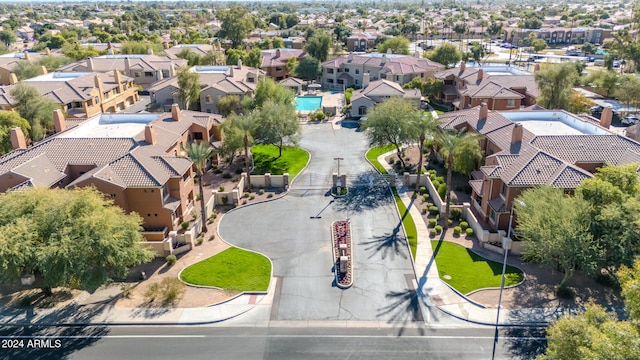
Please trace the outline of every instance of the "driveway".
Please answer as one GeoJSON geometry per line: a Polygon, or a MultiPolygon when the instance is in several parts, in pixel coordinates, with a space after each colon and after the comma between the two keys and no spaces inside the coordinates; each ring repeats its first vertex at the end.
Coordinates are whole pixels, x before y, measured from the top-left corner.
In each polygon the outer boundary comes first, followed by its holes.
{"type": "Polygon", "coordinates": [[[406,240],[393,200],[383,180],[374,174],[371,167],[364,158],[367,142],[363,134],[353,129],[333,129],[329,123],[303,126],[304,133],[300,145],[312,154],[308,168],[296,178],[288,195],[277,200],[241,208],[224,216],[219,225],[219,235],[231,244],[263,253],[273,261],[274,273],[279,279],[271,315],[272,320],[366,320],[409,321],[422,320],[411,282],[415,277],[406,240]],[[333,221],[347,218],[351,220],[354,246],[354,285],[344,291],[336,287],[332,270],[331,225],[333,221]],[[337,172],[338,163],[335,157],[340,157],[340,172],[348,176],[348,183],[356,185],[345,198],[335,199],[329,195],[332,173],[337,172]]]}

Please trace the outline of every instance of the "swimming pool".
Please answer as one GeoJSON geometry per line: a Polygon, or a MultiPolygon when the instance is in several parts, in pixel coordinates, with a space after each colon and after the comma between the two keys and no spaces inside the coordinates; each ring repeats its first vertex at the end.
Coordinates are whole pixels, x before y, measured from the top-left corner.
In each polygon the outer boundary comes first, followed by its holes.
{"type": "Polygon", "coordinates": [[[321,108],[322,102],[322,96],[297,96],[295,100],[296,111],[313,111],[321,108]]]}

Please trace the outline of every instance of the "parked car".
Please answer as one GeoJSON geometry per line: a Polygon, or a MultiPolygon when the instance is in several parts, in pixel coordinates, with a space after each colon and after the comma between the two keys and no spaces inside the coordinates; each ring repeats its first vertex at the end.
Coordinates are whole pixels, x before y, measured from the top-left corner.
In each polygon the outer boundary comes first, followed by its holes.
{"type": "Polygon", "coordinates": [[[640,118],[639,118],[635,116],[627,116],[621,120],[621,124],[626,125],[633,125],[639,122],[640,122],[640,118]]]}

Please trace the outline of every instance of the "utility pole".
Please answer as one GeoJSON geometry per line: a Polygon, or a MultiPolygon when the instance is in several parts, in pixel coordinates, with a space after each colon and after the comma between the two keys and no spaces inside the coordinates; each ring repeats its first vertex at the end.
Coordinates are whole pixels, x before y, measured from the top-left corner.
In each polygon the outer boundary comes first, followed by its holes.
{"type": "Polygon", "coordinates": [[[345,159],[340,157],[339,157],[335,157],[337,158],[334,158],[334,160],[337,160],[337,173],[339,177],[340,175],[340,161],[345,159]]]}

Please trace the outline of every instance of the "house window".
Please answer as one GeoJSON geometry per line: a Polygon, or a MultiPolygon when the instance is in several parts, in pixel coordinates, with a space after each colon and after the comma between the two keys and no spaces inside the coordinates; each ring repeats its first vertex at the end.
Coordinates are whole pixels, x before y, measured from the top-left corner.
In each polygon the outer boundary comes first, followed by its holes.
{"type": "Polygon", "coordinates": [[[358,114],[361,115],[365,115],[367,111],[367,107],[365,106],[360,106],[358,110],[358,114]]]}
{"type": "Polygon", "coordinates": [[[254,83],[254,81],[255,81],[253,77],[249,77],[248,79],[247,77],[247,82],[250,83],[254,83]]]}
{"type": "Polygon", "coordinates": [[[327,82],[330,83],[334,83],[333,79],[327,79],[327,82]]]}
{"type": "Polygon", "coordinates": [[[507,102],[507,107],[515,107],[515,99],[508,99],[507,102]]]}
{"type": "Polygon", "coordinates": [[[196,132],[192,133],[194,134],[194,139],[197,140],[201,140],[203,139],[203,135],[202,132],[196,132]]]}
{"type": "Polygon", "coordinates": [[[276,67],[275,70],[278,71],[282,71],[282,68],[280,67],[276,67]]]}
{"type": "Polygon", "coordinates": [[[206,103],[210,103],[214,102],[211,100],[213,100],[211,95],[206,95],[205,97],[205,101],[206,103]]]}
{"type": "Polygon", "coordinates": [[[359,74],[359,69],[355,69],[355,73],[356,75],[359,74]]]}
{"type": "Polygon", "coordinates": [[[168,78],[169,76],[169,71],[167,70],[163,70],[161,71],[163,78],[168,78]]]}
{"type": "Polygon", "coordinates": [[[206,109],[207,114],[208,113],[212,113],[212,109],[206,109]]]}
{"type": "Polygon", "coordinates": [[[381,75],[380,73],[380,78],[382,79],[386,79],[386,74],[382,73],[381,75]]]}
{"type": "Polygon", "coordinates": [[[398,81],[400,81],[400,76],[396,76],[396,81],[400,82],[398,81]]]}
{"type": "Polygon", "coordinates": [[[166,199],[169,197],[170,193],[169,193],[167,184],[166,183],[162,186],[162,190],[163,198],[166,199]]]}
{"type": "Polygon", "coordinates": [[[358,85],[359,83],[360,82],[356,79],[357,80],[354,80],[355,85],[358,85]]]}
{"type": "Polygon", "coordinates": [[[152,77],[154,76],[153,72],[144,71],[146,72],[144,72],[146,78],[147,77],[152,77]]]}
{"type": "Polygon", "coordinates": [[[344,70],[347,74],[348,72],[349,74],[350,70],[349,68],[345,68],[344,70]]]}
{"type": "Polygon", "coordinates": [[[339,84],[343,84],[343,80],[342,79],[338,79],[337,82],[339,84]]]}
{"type": "Polygon", "coordinates": [[[134,77],[141,77],[141,73],[139,72],[134,72],[134,77]]]}
{"type": "Polygon", "coordinates": [[[330,68],[328,69],[327,70],[328,75],[329,74],[333,74],[334,73],[334,69],[330,68]]]}
{"type": "Polygon", "coordinates": [[[502,185],[501,192],[502,196],[505,198],[506,198],[507,190],[507,185],[503,183],[502,185]]]}

